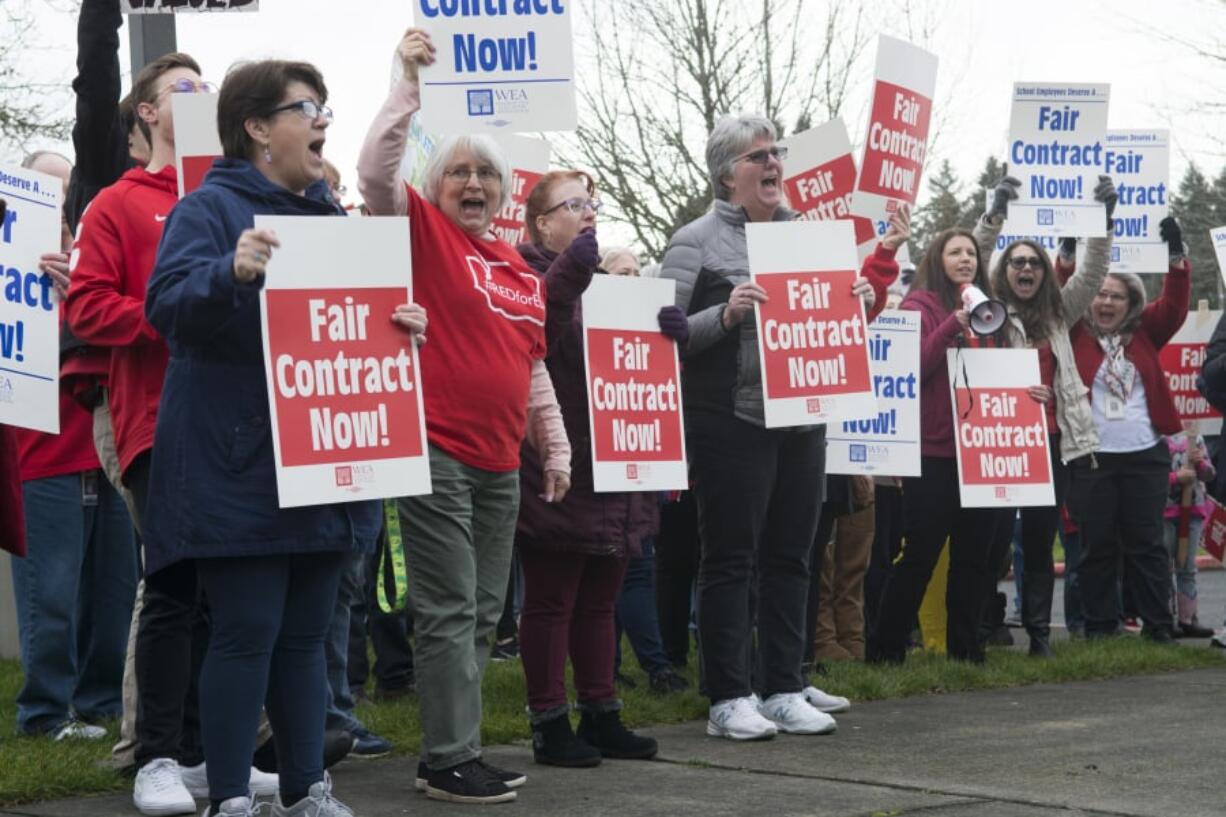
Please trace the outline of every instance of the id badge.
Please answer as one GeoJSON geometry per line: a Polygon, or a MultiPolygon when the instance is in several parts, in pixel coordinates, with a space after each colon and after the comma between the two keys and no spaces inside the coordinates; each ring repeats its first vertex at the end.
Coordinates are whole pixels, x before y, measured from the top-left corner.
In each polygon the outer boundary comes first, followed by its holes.
{"type": "Polygon", "coordinates": [[[1124,419],[1125,404],[1123,400],[1114,395],[1108,395],[1105,404],[1105,416],[1107,420],[1114,421],[1119,421],[1124,419]]]}
{"type": "Polygon", "coordinates": [[[82,472],[81,476],[82,488],[82,505],[86,507],[92,507],[97,506],[98,502],[99,488],[99,478],[100,472],[96,470],[82,472]]]}

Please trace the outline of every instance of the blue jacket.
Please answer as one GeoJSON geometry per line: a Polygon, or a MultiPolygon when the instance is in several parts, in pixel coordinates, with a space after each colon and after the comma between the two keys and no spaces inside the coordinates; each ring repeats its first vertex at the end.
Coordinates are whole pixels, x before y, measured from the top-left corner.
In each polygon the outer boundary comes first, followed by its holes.
{"type": "Polygon", "coordinates": [[[166,223],[145,303],[146,317],[169,344],[171,354],[159,408],[144,524],[147,573],[184,559],[372,549],[381,521],[380,503],[371,501],[286,509],[279,509],[261,333],[259,290],[263,280],[241,285],[233,277],[234,250],[242,230],[252,228],[255,214],[338,216],[323,181],[298,196],[272,183],[245,159],[217,161],[200,188],[175,206],[166,223]]]}

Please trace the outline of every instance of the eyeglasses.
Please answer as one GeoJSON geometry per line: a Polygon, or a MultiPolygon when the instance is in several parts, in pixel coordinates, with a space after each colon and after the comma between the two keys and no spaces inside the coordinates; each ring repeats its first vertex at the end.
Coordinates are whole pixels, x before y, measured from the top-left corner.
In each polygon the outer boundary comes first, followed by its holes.
{"type": "Polygon", "coordinates": [[[333,110],[325,105],[319,104],[311,100],[301,100],[276,108],[269,112],[268,117],[279,113],[294,110],[298,111],[301,115],[312,122],[316,121],[322,117],[326,122],[331,123],[334,118],[333,110]]]}
{"type": "Polygon", "coordinates": [[[487,185],[501,180],[501,175],[497,169],[488,166],[484,166],[474,169],[464,166],[447,169],[444,173],[445,177],[453,182],[466,183],[475,173],[480,184],[487,185]]]}
{"type": "Polygon", "coordinates": [[[192,93],[199,93],[212,94],[217,92],[217,86],[210,82],[203,81],[197,82],[188,78],[181,78],[159,90],[157,98],[167,94],[192,93]]]}
{"type": "Polygon", "coordinates": [[[572,214],[579,214],[585,210],[589,210],[594,214],[598,213],[603,205],[601,200],[592,198],[586,199],[577,197],[564,200],[556,205],[545,210],[541,215],[547,215],[552,212],[564,207],[572,214]]]}
{"type": "Polygon", "coordinates": [[[1125,302],[1129,300],[1128,295],[1111,292],[1100,291],[1094,296],[1097,299],[1114,302],[1125,302]]]}
{"type": "Polygon", "coordinates": [[[744,160],[759,165],[765,165],[770,157],[781,161],[786,158],[788,151],[787,147],[777,145],[769,148],[765,148],[749,152],[737,157],[734,161],[740,161],[744,160]]]}
{"type": "Polygon", "coordinates": [[[1014,269],[1019,271],[1029,267],[1037,270],[1043,268],[1042,260],[1036,256],[1013,256],[1008,261],[1009,265],[1014,269]]]}

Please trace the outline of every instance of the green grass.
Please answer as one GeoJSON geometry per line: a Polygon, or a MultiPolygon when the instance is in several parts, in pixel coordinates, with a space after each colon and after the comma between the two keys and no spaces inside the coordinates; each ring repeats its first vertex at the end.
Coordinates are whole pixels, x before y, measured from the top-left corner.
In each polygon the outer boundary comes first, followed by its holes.
{"type": "MultiPolygon", "coordinates": [[[[1133,636],[1097,642],[1066,642],[1055,645],[1055,659],[1037,662],[1014,650],[991,649],[986,666],[976,667],[925,654],[912,655],[903,667],[871,667],[861,664],[835,664],[820,685],[828,691],[862,701],[1045,683],[1075,681],[1226,666],[1226,655],[1208,649],[1151,645],[1133,636]]],[[[131,783],[105,766],[111,740],[97,743],[55,743],[45,738],[15,737],[15,696],[21,683],[21,671],[16,661],[0,661],[0,807],[58,798],[128,790],[131,783]]],[[[482,729],[483,742],[491,744],[527,739],[530,733],[524,712],[524,682],[519,662],[491,664],[484,683],[485,716],[482,729]]],[[[679,723],[705,717],[708,703],[694,691],[662,697],[647,692],[647,680],[631,659],[627,674],[639,683],[636,689],[623,690],[625,720],[633,726],[679,723]]],[[[394,741],[397,756],[414,756],[419,749],[420,729],[415,697],[377,704],[363,703],[358,714],[370,728],[394,741]]],[[[113,737],[117,724],[109,724],[113,737]]]]}

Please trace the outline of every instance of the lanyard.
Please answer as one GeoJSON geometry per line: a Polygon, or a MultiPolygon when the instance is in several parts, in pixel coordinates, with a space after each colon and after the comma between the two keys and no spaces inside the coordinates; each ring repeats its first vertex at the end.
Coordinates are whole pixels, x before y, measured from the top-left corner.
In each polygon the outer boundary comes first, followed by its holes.
{"type": "Polygon", "coordinates": [[[396,499],[386,499],[383,504],[385,528],[383,542],[378,562],[377,581],[377,599],[380,609],[385,613],[394,613],[404,609],[407,601],[407,577],[404,545],[396,499]],[[395,593],[390,603],[387,598],[386,591],[389,575],[394,584],[395,593]]]}

